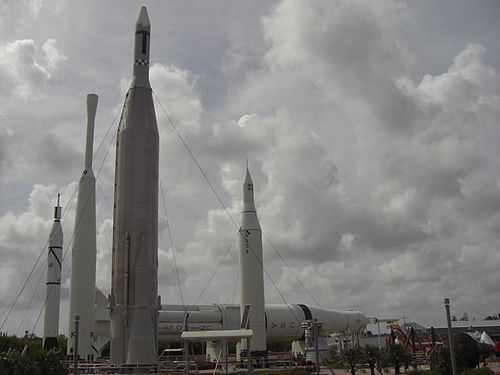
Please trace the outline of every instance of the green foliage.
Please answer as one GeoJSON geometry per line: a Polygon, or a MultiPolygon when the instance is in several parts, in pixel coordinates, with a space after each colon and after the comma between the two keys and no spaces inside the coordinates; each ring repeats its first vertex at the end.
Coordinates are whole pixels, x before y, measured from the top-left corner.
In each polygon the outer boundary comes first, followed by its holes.
{"type": "MultiPolygon", "coordinates": [[[[311,375],[312,371],[314,370],[305,368],[301,369],[297,368],[299,369],[284,369],[280,371],[276,372],[272,371],[272,375],[311,375]]],[[[257,371],[256,370],[255,375],[265,375],[269,374],[269,371],[257,371]]]]}
{"type": "Polygon", "coordinates": [[[60,351],[50,350],[42,350],[34,357],[34,361],[36,368],[34,374],[41,375],[59,375],[68,374],[68,370],[64,362],[64,355],[60,351]]]}
{"type": "Polygon", "coordinates": [[[400,375],[400,367],[403,365],[408,366],[411,359],[411,355],[403,346],[395,344],[390,344],[386,349],[384,356],[385,361],[394,367],[395,375],[400,375]]]}
{"type": "Polygon", "coordinates": [[[443,347],[438,347],[440,348],[436,348],[430,364],[431,370],[441,375],[451,375],[452,373],[450,357],[450,353],[448,349],[443,347]]]}
{"type": "Polygon", "coordinates": [[[363,362],[364,355],[363,350],[359,347],[355,347],[347,349],[341,351],[341,358],[343,363],[349,366],[351,373],[351,375],[355,375],[356,368],[356,364],[359,364],[362,360],[363,362]]]}
{"type": "Polygon", "coordinates": [[[59,335],[58,338],[59,347],[62,352],[66,352],[67,348],[67,345],[68,341],[66,336],[64,335],[59,335]]]}
{"type": "Polygon", "coordinates": [[[463,370],[458,374],[463,375],[493,375],[494,373],[492,370],[486,367],[481,367],[483,368],[465,369],[463,370]]]}
{"type": "Polygon", "coordinates": [[[65,375],[69,373],[64,362],[64,356],[61,352],[52,350],[41,350],[30,351],[24,356],[22,356],[20,351],[14,350],[8,353],[2,353],[0,356],[0,374],[5,375],[65,375]]]}
{"type": "Polygon", "coordinates": [[[31,339],[27,340],[23,338],[18,338],[14,336],[8,336],[3,333],[0,337],[0,374],[4,375],[22,375],[26,374],[33,375],[62,375],[68,373],[64,360],[64,354],[60,351],[42,349],[42,339],[31,339]],[[28,345],[28,349],[26,355],[22,356],[21,354],[26,344],[28,345]]]}
{"type": "Polygon", "coordinates": [[[375,375],[375,369],[377,365],[381,362],[382,357],[382,353],[378,347],[372,346],[366,346],[363,350],[363,357],[365,362],[369,365],[371,373],[371,375],[375,375]]]}
{"type": "MultiPolygon", "coordinates": [[[[437,372],[441,375],[452,375],[451,358],[450,352],[448,347],[440,347],[435,350],[435,354],[431,361],[431,369],[437,372]]],[[[471,365],[467,362],[471,359],[464,358],[464,352],[463,348],[459,345],[460,346],[455,346],[455,356],[457,367],[457,371],[460,373],[464,373],[471,365]]],[[[467,355],[466,351],[465,355],[467,355]]]]}
{"type": "MultiPolygon", "coordinates": [[[[493,371],[488,368],[484,367],[485,368],[478,368],[470,369],[466,368],[459,372],[459,375],[494,375],[493,371]]],[[[435,370],[424,370],[422,371],[410,371],[409,370],[408,375],[442,375],[442,372],[435,370]]]]}
{"type": "Polygon", "coordinates": [[[438,372],[433,370],[413,370],[408,372],[408,375],[442,375],[438,372]]]}

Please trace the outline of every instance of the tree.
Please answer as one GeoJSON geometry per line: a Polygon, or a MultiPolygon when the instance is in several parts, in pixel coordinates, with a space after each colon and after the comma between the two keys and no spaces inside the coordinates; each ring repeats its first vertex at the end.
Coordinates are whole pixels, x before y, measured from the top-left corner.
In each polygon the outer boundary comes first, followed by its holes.
{"type": "Polygon", "coordinates": [[[351,373],[351,375],[355,375],[356,368],[356,364],[358,364],[363,358],[363,354],[362,350],[358,347],[354,347],[352,348],[346,349],[342,351],[341,352],[341,358],[343,363],[349,365],[351,373]]]}
{"type": "Polygon", "coordinates": [[[387,362],[393,367],[395,371],[395,375],[400,375],[400,369],[401,365],[408,365],[411,359],[411,355],[403,346],[396,344],[390,344],[387,348],[384,356],[387,362]]]}
{"type": "Polygon", "coordinates": [[[30,347],[26,355],[21,355],[22,350],[16,349],[12,350],[8,353],[1,353],[0,358],[0,374],[11,375],[64,375],[69,373],[64,362],[64,354],[59,351],[42,349],[40,344],[36,346],[30,347]]]}
{"type": "Polygon", "coordinates": [[[379,348],[374,346],[367,346],[363,349],[364,359],[369,366],[371,371],[371,375],[375,375],[375,369],[378,363],[380,362],[382,354],[379,348]]]}

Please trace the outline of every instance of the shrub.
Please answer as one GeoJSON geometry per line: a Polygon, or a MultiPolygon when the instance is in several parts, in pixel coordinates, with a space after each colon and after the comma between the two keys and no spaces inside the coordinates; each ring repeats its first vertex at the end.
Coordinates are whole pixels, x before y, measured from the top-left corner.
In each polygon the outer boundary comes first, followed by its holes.
{"type": "Polygon", "coordinates": [[[41,350],[29,350],[25,356],[22,356],[20,351],[16,350],[12,350],[9,354],[5,353],[0,355],[0,374],[5,375],[65,375],[69,373],[63,360],[64,356],[61,352],[52,350],[41,350]]]}
{"type": "Polygon", "coordinates": [[[441,373],[437,371],[431,370],[413,370],[408,372],[408,375],[441,375],[441,373]]]}
{"type": "Polygon", "coordinates": [[[483,368],[465,369],[463,370],[458,374],[463,375],[492,375],[494,374],[492,370],[488,368],[484,367],[483,368]]]}

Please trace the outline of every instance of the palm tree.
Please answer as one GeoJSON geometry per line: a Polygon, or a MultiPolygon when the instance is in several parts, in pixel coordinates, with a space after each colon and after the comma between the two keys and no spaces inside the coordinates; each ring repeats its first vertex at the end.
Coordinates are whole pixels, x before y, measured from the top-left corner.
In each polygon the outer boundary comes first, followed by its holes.
{"type": "Polygon", "coordinates": [[[401,365],[409,363],[411,359],[411,355],[403,346],[396,344],[391,344],[386,348],[385,355],[385,360],[393,366],[395,371],[395,375],[400,375],[400,369],[401,365]]]}
{"type": "Polygon", "coordinates": [[[351,373],[351,375],[355,375],[356,368],[356,364],[357,364],[363,359],[363,355],[361,349],[358,347],[354,347],[352,348],[346,349],[341,352],[341,356],[342,360],[344,363],[349,365],[351,373]]]}
{"type": "Polygon", "coordinates": [[[369,365],[371,371],[371,375],[375,375],[375,369],[377,365],[380,361],[382,356],[382,353],[378,347],[372,346],[366,346],[363,350],[364,358],[365,362],[369,365]]]}

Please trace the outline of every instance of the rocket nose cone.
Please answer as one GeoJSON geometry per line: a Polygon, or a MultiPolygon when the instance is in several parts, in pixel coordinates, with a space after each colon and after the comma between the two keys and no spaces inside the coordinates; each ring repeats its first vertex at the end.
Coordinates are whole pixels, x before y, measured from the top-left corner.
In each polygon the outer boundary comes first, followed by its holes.
{"type": "Polygon", "coordinates": [[[141,25],[144,27],[150,27],[150,22],[147,11],[146,7],[142,6],[136,23],[137,25],[141,25]]]}
{"type": "Polygon", "coordinates": [[[248,167],[246,170],[246,174],[244,183],[247,184],[251,184],[253,183],[249,172],[248,167]]]}

